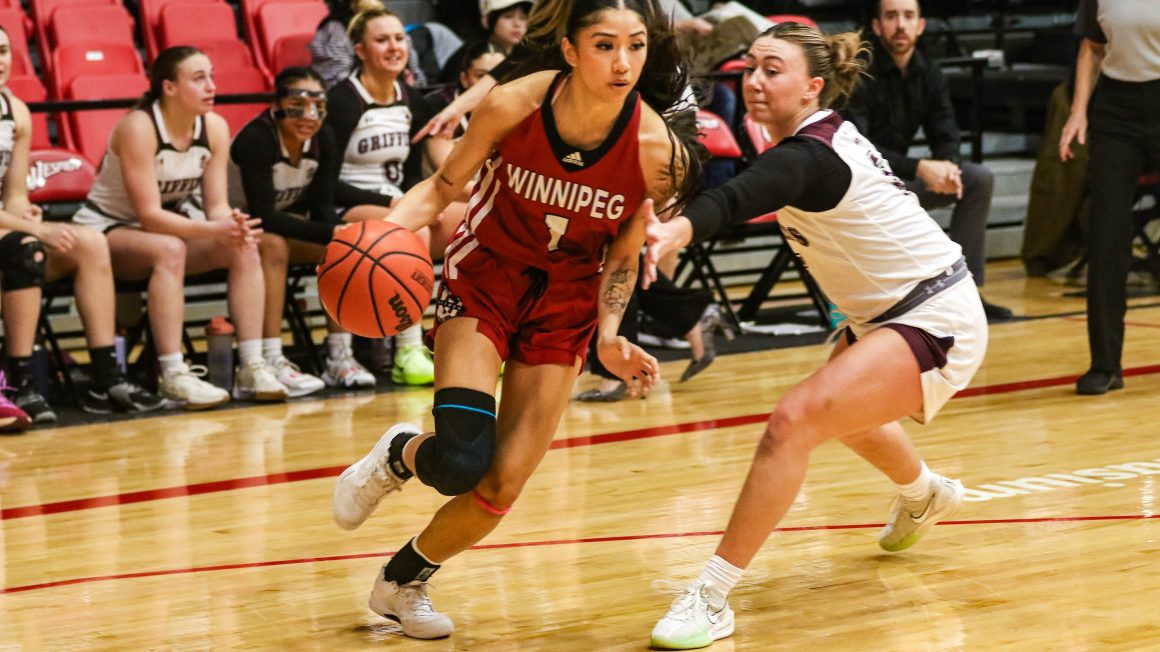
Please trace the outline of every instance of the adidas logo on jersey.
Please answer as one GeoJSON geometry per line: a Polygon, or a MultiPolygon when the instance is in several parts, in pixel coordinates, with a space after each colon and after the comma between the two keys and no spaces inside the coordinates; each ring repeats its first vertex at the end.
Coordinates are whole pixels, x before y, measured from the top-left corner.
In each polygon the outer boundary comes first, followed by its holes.
{"type": "Polygon", "coordinates": [[[579,167],[584,167],[584,162],[581,155],[579,151],[576,151],[563,157],[563,162],[567,164],[573,165],[579,167]]]}

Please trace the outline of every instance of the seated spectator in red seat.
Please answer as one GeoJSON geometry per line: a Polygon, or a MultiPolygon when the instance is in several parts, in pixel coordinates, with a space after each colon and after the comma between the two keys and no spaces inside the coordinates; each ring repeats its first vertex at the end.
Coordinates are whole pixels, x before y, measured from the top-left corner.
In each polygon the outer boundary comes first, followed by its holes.
{"type": "Polygon", "coordinates": [[[275,80],[276,98],[270,110],[254,118],[239,132],[231,146],[230,170],[230,203],[261,219],[263,228],[259,243],[265,286],[265,307],[263,325],[263,355],[291,396],[302,396],[322,389],[326,385],[338,387],[373,387],[377,380],[355,360],[351,351],[352,335],[328,318],[328,358],[322,379],[303,373],[283,355],[281,335],[288,263],[314,263],[321,259],[325,246],[344,224],[333,202],[340,158],[332,129],[324,123],[327,112],[327,101],[320,76],[313,70],[294,66],[279,73],[275,80]]]}
{"type": "Polygon", "coordinates": [[[33,385],[32,356],[40,318],[43,283],[70,276],[74,278],[76,304],[83,322],[93,373],[92,384],[81,397],[81,405],[87,412],[106,413],[115,411],[146,412],[163,407],[163,400],[128,381],[117,364],[114,349],[115,327],[115,296],[107,243],[101,234],[63,223],[43,221],[41,208],[30,203],[27,186],[32,125],[28,107],[5,89],[12,56],[7,33],[0,27],[0,143],[0,280],[5,341],[4,379],[0,383],[11,397],[0,399],[0,432],[10,427],[20,431],[32,423],[49,423],[56,420],[55,410],[33,385]],[[28,416],[24,421],[12,412],[12,404],[28,416]]]}
{"type": "Polygon", "coordinates": [[[194,47],[182,46],[164,49],[151,66],[149,88],[136,107],[124,116],[115,126],[95,183],[74,221],[106,235],[115,277],[124,280],[148,280],[148,311],[160,369],[160,394],[191,409],[209,408],[229,401],[230,393],[199,378],[183,359],[181,348],[184,320],[185,277],[228,268],[228,305],[237,331],[240,363],[233,388],[234,397],[267,401],[286,400],[287,391],[262,356],[263,281],[257,245],[259,221],[229,206],[227,195],[228,129],[225,120],[213,112],[215,89],[211,60],[194,47]],[[193,199],[199,191],[203,201],[199,207],[193,199]]]}

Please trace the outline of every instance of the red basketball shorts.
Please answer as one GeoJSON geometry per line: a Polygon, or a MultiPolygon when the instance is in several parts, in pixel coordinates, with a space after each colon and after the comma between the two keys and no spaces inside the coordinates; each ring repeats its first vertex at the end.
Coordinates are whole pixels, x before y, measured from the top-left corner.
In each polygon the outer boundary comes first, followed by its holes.
{"type": "Polygon", "coordinates": [[[477,330],[491,340],[502,360],[512,359],[529,365],[548,364],[571,365],[586,358],[589,342],[597,326],[597,301],[600,279],[598,274],[586,278],[564,280],[551,278],[547,272],[519,263],[478,246],[472,235],[465,232],[458,241],[448,248],[448,257],[444,260],[443,281],[436,301],[435,326],[426,336],[432,344],[439,324],[456,317],[472,317],[478,319],[477,330]]]}

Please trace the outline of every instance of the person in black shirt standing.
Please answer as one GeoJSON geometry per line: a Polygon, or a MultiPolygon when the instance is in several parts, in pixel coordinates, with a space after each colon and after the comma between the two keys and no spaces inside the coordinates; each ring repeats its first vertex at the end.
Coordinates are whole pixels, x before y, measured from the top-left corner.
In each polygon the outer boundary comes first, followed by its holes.
{"type": "MultiPolygon", "coordinates": [[[[929,210],[954,204],[949,235],[962,249],[977,285],[983,286],[985,262],[985,233],[994,187],[993,173],[981,164],[960,161],[960,135],[945,79],[938,65],[915,48],[925,26],[918,0],[881,0],[871,26],[878,37],[868,71],[870,77],[859,85],[842,115],[867,136],[887,159],[893,172],[917,195],[923,207],[929,210]],[[906,153],[921,125],[931,150],[931,158],[915,159],[906,153]]],[[[988,318],[994,320],[1011,319],[1011,310],[983,301],[988,318]]]]}

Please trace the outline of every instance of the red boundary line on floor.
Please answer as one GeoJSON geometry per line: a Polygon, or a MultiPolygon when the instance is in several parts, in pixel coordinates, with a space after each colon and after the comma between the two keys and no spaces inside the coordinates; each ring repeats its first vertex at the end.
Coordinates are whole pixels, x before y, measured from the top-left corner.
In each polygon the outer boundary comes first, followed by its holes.
{"type": "MultiPolygon", "coordinates": [[[[102,496],[7,508],[0,510],[0,521],[36,516],[42,516],[111,506],[133,504],[169,498],[192,496],[262,486],[318,479],[337,476],[345,469],[345,465],[293,471],[266,475],[215,481],[102,496]]],[[[724,418],[561,439],[552,442],[550,449],[562,449],[625,441],[762,423],[768,419],[768,412],[724,418]]],[[[1077,381],[1077,376],[1056,377],[968,388],[955,395],[956,399],[1068,385],[1077,381]]],[[[1128,377],[1160,373],[1160,364],[1124,369],[1123,376],[1128,377]]]]}
{"type": "MultiPolygon", "coordinates": [[[[237,570],[323,562],[340,561],[390,556],[395,553],[376,551],[376,552],[219,565],[149,571],[67,579],[5,588],[0,590],[0,595],[97,582],[230,570],[237,570]]],[[[711,536],[721,536],[723,531],[695,531],[693,532],[611,536],[477,545],[470,549],[476,551],[579,544],[711,536]]],[[[1098,521],[1130,521],[1160,518],[1160,514],[1146,515],[1120,515],[994,519],[947,521],[937,525],[970,525],[1085,522],[1098,521]]],[[[787,527],[777,528],[773,531],[784,533],[881,528],[883,523],[787,527]]]]}

